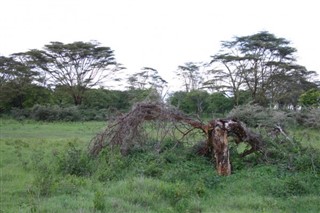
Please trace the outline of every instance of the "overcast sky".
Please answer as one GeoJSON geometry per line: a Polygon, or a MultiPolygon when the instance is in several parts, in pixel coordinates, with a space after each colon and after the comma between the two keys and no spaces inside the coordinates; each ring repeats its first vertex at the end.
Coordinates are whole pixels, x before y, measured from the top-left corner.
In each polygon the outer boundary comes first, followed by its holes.
{"type": "Polygon", "coordinates": [[[36,48],[40,49],[51,41],[60,41],[66,43],[77,41],[84,41],[97,40],[104,46],[109,46],[114,50],[117,61],[127,67],[129,72],[139,71],[143,67],[147,66],[157,69],[162,77],[169,81],[173,78],[173,72],[178,66],[190,61],[195,62],[210,60],[210,56],[218,52],[222,40],[230,40],[235,36],[246,36],[262,31],[268,31],[279,37],[283,37],[292,42],[292,46],[297,48],[298,63],[307,67],[308,70],[315,70],[320,73],[320,59],[319,55],[320,43],[320,14],[317,0],[178,0],[0,0],[0,55],[8,56],[10,54],[36,48]]]}

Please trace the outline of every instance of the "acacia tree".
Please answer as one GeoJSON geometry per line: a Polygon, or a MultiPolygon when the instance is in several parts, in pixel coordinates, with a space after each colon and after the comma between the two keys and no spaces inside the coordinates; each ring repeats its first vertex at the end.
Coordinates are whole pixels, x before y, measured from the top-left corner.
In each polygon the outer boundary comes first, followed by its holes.
{"type": "Polygon", "coordinates": [[[162,98],[162,96],[164,92],[168,82],[162,78],[157,70],[153,68],[149,67],[143,67],[140,72],[137,72],[133,74],[127,78],[127,81],[129,85],[129,89],[132,91],[136,90],[140,90],[142,93],[148,90],[150,91],[149,96],[149,98],[153,98],[157,99],[162,98]]]}
{"type": "Polygon", "coordinates": [[[105,80],[109,80],[115,77],[114,72],[121,70],[120,66],[116,61],[114,57],[114,52],[108,47],[103,47],[97,42],[77,42],[66,44],[59,42],[52,42],[45,46],[43,50],[31,50],[25,53],[20,53],[16,55],[23,56],[25,61],[34,65],[33,69],[38,70],[44,74],[48,83],[56,86],[61,85],[66,87],[69,93],[73,98],[75,105],[81,105],[85,91],[89,88],[99,85],[105,80]]]}
{"type": "Polygon", "coordinates": [[[137,72],[128,77],[127,81],[129,84],[129,88],[132,89],[146,89],[152,87],[157,89],[161,89],[166,86],[167,82],[161,77],[158,71],[158,70],[155,69],[150,67],[143,67],[142,69],[141,67],[141,72],[137,72]]]}
{"type": "Polygon", "coordinates": [[[185,91],[188,92],[199,89],[203,81],[202,73],[200,72],[200,68],[203,67],[203,64],[201,63],[188,62],[183,65],[179,66],[176,72],[176,73],[179,79],[183,82],[183,86],[185,87],[185,91]]]}
{"type": "Polygon", "coordinates": [[[230,41],[223,41],[221,51],[212,57],[211,63],[217,63],[223,65],[224,69],[214,72],[215,79],[220,81],[226,87],[230,88],[235,98],[235,102],[237,103],[238,92],[242,89],[248,89],[250,92],[253,100],[257,103],[264,105],[273,98],[269,97],[274,93],[276,88],[281,88],[283,81],[289,81],[292,79],[293,73],[299,72],[305,68],[295,63],[296,59],[295,58],[296,49],[290,46],[290,42],[283,38],[279,38],[268,32],[264,31],[248,36],[236,37],[230,41]],[[281,75],[281,82],[279,78],[281,75]]]}
{"type": "Polygon", "coordinates": [[[222,64],[225,69],[211,69],[207,71],[209,78],[209,80],[204,83],[204,86],[212,90],[221,91],[228,93],[232,93],[233,95],[234,105],[239,105],[239,98],[242,87],[244,83],[243,75],[239,70],[245,69],[246,65],[240,62],[237,64],[232,62],[238,56],[232,56],[225,54],[220,54],[213,56],[211,63],[218,62],[222,64]]]}
{"type": "Polygon", "coordinates": [[[318,83],[314,81],[316,74],[314,71],[308,71],[305,67],[301,66],[302,67],[295,66],[292,70],[288,69],[286,73],[279,73],[271,77],[271,83],[267,90],[267,94],[269,98],[271,103],[277,103],[279,108],[286,108],[284,107],[296,109],[299,103],[299,97],[306,91],[317,88],[318,83]]]}
{"type": "Polygon", "coordinates": [[[29,67],[17,60],[13,57],[8,57],[0,56],[0,111],[10,110],[13,107],[23,108],[29,94],[31,89],[33,93],[37,93],[33,90],[38,87],[34,83],[39,80],[39,73],[32,71],[29,67]]]}

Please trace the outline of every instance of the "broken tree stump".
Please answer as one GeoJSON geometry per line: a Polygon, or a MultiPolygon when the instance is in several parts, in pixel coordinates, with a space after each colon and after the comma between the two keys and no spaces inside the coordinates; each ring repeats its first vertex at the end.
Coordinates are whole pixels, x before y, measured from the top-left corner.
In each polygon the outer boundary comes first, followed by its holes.
{"type": "Polygon", "coordinates": [[[209,143],[213,143],[213,152],[216,163],[216,169],[219,175],[227,176],[231,174],[231,166],[229,156],[229,151],[227,135],[227,131],[224,127],[222,123],[218,121],[215,121],[211,123],[214,125],[212,136],[210,139],[209,143]]]}
{"type": "MultiPolygon", "coordinates": [[[[157,103],[139,103],[134,106],[131,111],[117,118],[107,126],[105,130],[101,133],[96,135],[91,141],[89,145],[89,151],[92,156],[97,156],[104,147],[108,146],[112,147],[119,146],[123,154],[127,153],[135,144],[143,145],[143,137],[147,134],[141,134],[145,131],[142,127],[144,122],[154,121],[169,122],[174,123],[173,127],[185,137],[187,135],[194,129],[201,129],[206,136],[207,142],[207,148],[202,149],[201,153],[207,150],[215,164],[218,174],[226,176],[231,174],[231,168],[229,156],[228,136],[232,136],[236,138],[236,143],[245,142],[251,146],[251,149],[245,151],[242,155],[243,157],[254,152],[261,151],[263,150],[264,144],[259,135],[250,131],[242,122],[234,119],[216,119],[212,120],[207,124],[203,124],[200,120],[195,120],[176,109],[165,104],[155,102],[157,103]],[[185,124],[192,127],[185,131],[180,131],[177,124],[185,124]]],[[[164,131],[168,133],[172,131],[164,131]]]]}

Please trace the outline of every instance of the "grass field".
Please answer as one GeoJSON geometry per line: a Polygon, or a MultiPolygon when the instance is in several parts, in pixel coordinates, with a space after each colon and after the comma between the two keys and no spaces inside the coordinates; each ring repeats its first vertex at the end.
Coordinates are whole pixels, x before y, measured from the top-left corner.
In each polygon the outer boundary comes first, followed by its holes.
{"type": "MultiPolygon", "coordinates": [[[[5,213],[16,212],[247,212],[320,212],[320,177],[319,169],[320,135],[319,131],[302,129],[291,130],[297,140],[302,140],[305,147],[315,147],[305,155],[302,149],[292,150],[297,155],[282,155],[281,162],[261,163],[249,158],[245,161],[236,157],[232,157],[233,165],[233,174],[228,177],[221,177],[217,175],[211,163],[208,159],[191,154],[188,147],[178,146],[174,149],[169,148],[160,153],[141,151],[122,158],[118,153],[106,150],[96,159],[92,159],[86,155],[87,146],[91,138],[106,125],[102,122],[50,123],[45,123],[29,121],[18,122],[13,120],[1,120],[0,133],[0,148],[1,212],[5,213]]],[[[170,140],[166,146],[170,147],[170,140]]]]}

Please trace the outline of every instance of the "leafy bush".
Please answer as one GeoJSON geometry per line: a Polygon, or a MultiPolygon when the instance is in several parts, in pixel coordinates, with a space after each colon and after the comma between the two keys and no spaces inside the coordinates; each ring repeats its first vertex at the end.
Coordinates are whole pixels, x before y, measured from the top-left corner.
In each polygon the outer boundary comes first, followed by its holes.
{"type": "Polygon", "coordinates": [[[301,172],[311,172],[316,174],[320,173],[320,151],[311,147],[302,146],[301,142],[292,137],[292,139],[279,136],[273,139],[266,140],[266,151],[262,157],[264,158],[264,162],[269,164],[269,163],[277,165],[281,169],[290,171],[301,172]]]}
{"type": "Polygon", "coordinates": [[[125,168],[126,170],[127,163],[125,158],[121,156],[120,152],[113,151],[109,149],[104,149],[100,154],[98,158],[95,160],[96,166],[97,164],[95,175],[98,180],[104,182],[104,181],[119,180],[124,178],[126,173],[125,168]]]}
{"type": "Polygon", "coordinates": [[[320,89],[311,89],[300,95],[299,99],[299,103],[304,106],[311,107],[319,107],[320,105],[320,89]]]}
{"type": "Polygon", "coordinates": [[[89,121],[93,120],[100,121],[105,121],[110,115],[114,115],[116,110],[108,109],[100,109],[79,107],[77,106],[61,107],[56,105],[50,106],[36,105],[29,109],[12,108],[11,112],[11,116],[17,120],[32,119],[38,121],[89,121]]]}
{"type": "Polygon", "coordinates": [[[320,128],[320,108],[303,108],[297,111],[284,111],[267,108],[257,105],[243,105],[235,108],[228,114],[229,117],[238,119],[242,121],[251,127],[274,127],[274,125],[279,125],[283,126],[293,124],[297,124],[305,127],[312,128],[320,128]]]}
{"type": "Polygon", "coordinates": [[[30,117],[30,110],[28,109],[12,108],[11,112],[10,113],[13,118],[17,120],[23,120],[30,117]]]}
{"type": "Polygon", "coordinates": [[[63,108],[58,106],[48,106],[36,105],[31,109],[30,116],[32,119],[39,121],[76,121],[81,119],[80,114],[78,108],[74,106],[72,107],[63,108]]]}
{"type": "Polygon", "coordinates": [[[63,174],[67,174],[79,176],[89,176],[92,172],[92,164],[91,166],[92,161],[88,155],[88,154],[83,151],[80,149],[76,148],[74,144],[72,143],[68,143],[68,148],[65,153],[63,153],[59,156],[57,156],[58,162],[58,171],[62,172],[63,174]]]}
{"type": "Polygon", "coordinates": [[[99,121],[103,121],[107,120],[107,119],[110,114],[112,114],[109,109],[105,109],[85,108],[80,107],[82,108],[79,108],[79,111],[81,115],[81,120],[84,121],[93,121],[91,120],[99,121]]]}
{"type": "Polygon", "coordinates": [[[314,128],[320,128],[320,108],[315,108],[305,109],[305,108],[299,111],[295,111],[290,113],[289,116],[293,118],[296,122],[298,124],[305,127],[314,128]]]}
{"type": "Polygon", "coordinates": [[[37,197],[42,196],[48,196],[52,193],[52,189],[55,181],[56,179],[54,172],[54,167],[50,166],[52,163],[47,157],[45,153],[42,151],[37,151],[32,155],[31,162],[31,163],[35,172],[34,180],[33,181],[31,186],[29,190],[31,194],[37,197]]]}
{"type": "Polygon", "coordinates": [[[229,117],[237,119],[247,124],[248,126],[253,127],[272,127],[275,125],[284,125],[287,121],[288,119],[285,112],[271,109],[262,107],[263,106],[257,105],[253,105],[247,104],[249,105],[245,105],[239,106],[230,111],[228,115],[229,117]]]}

